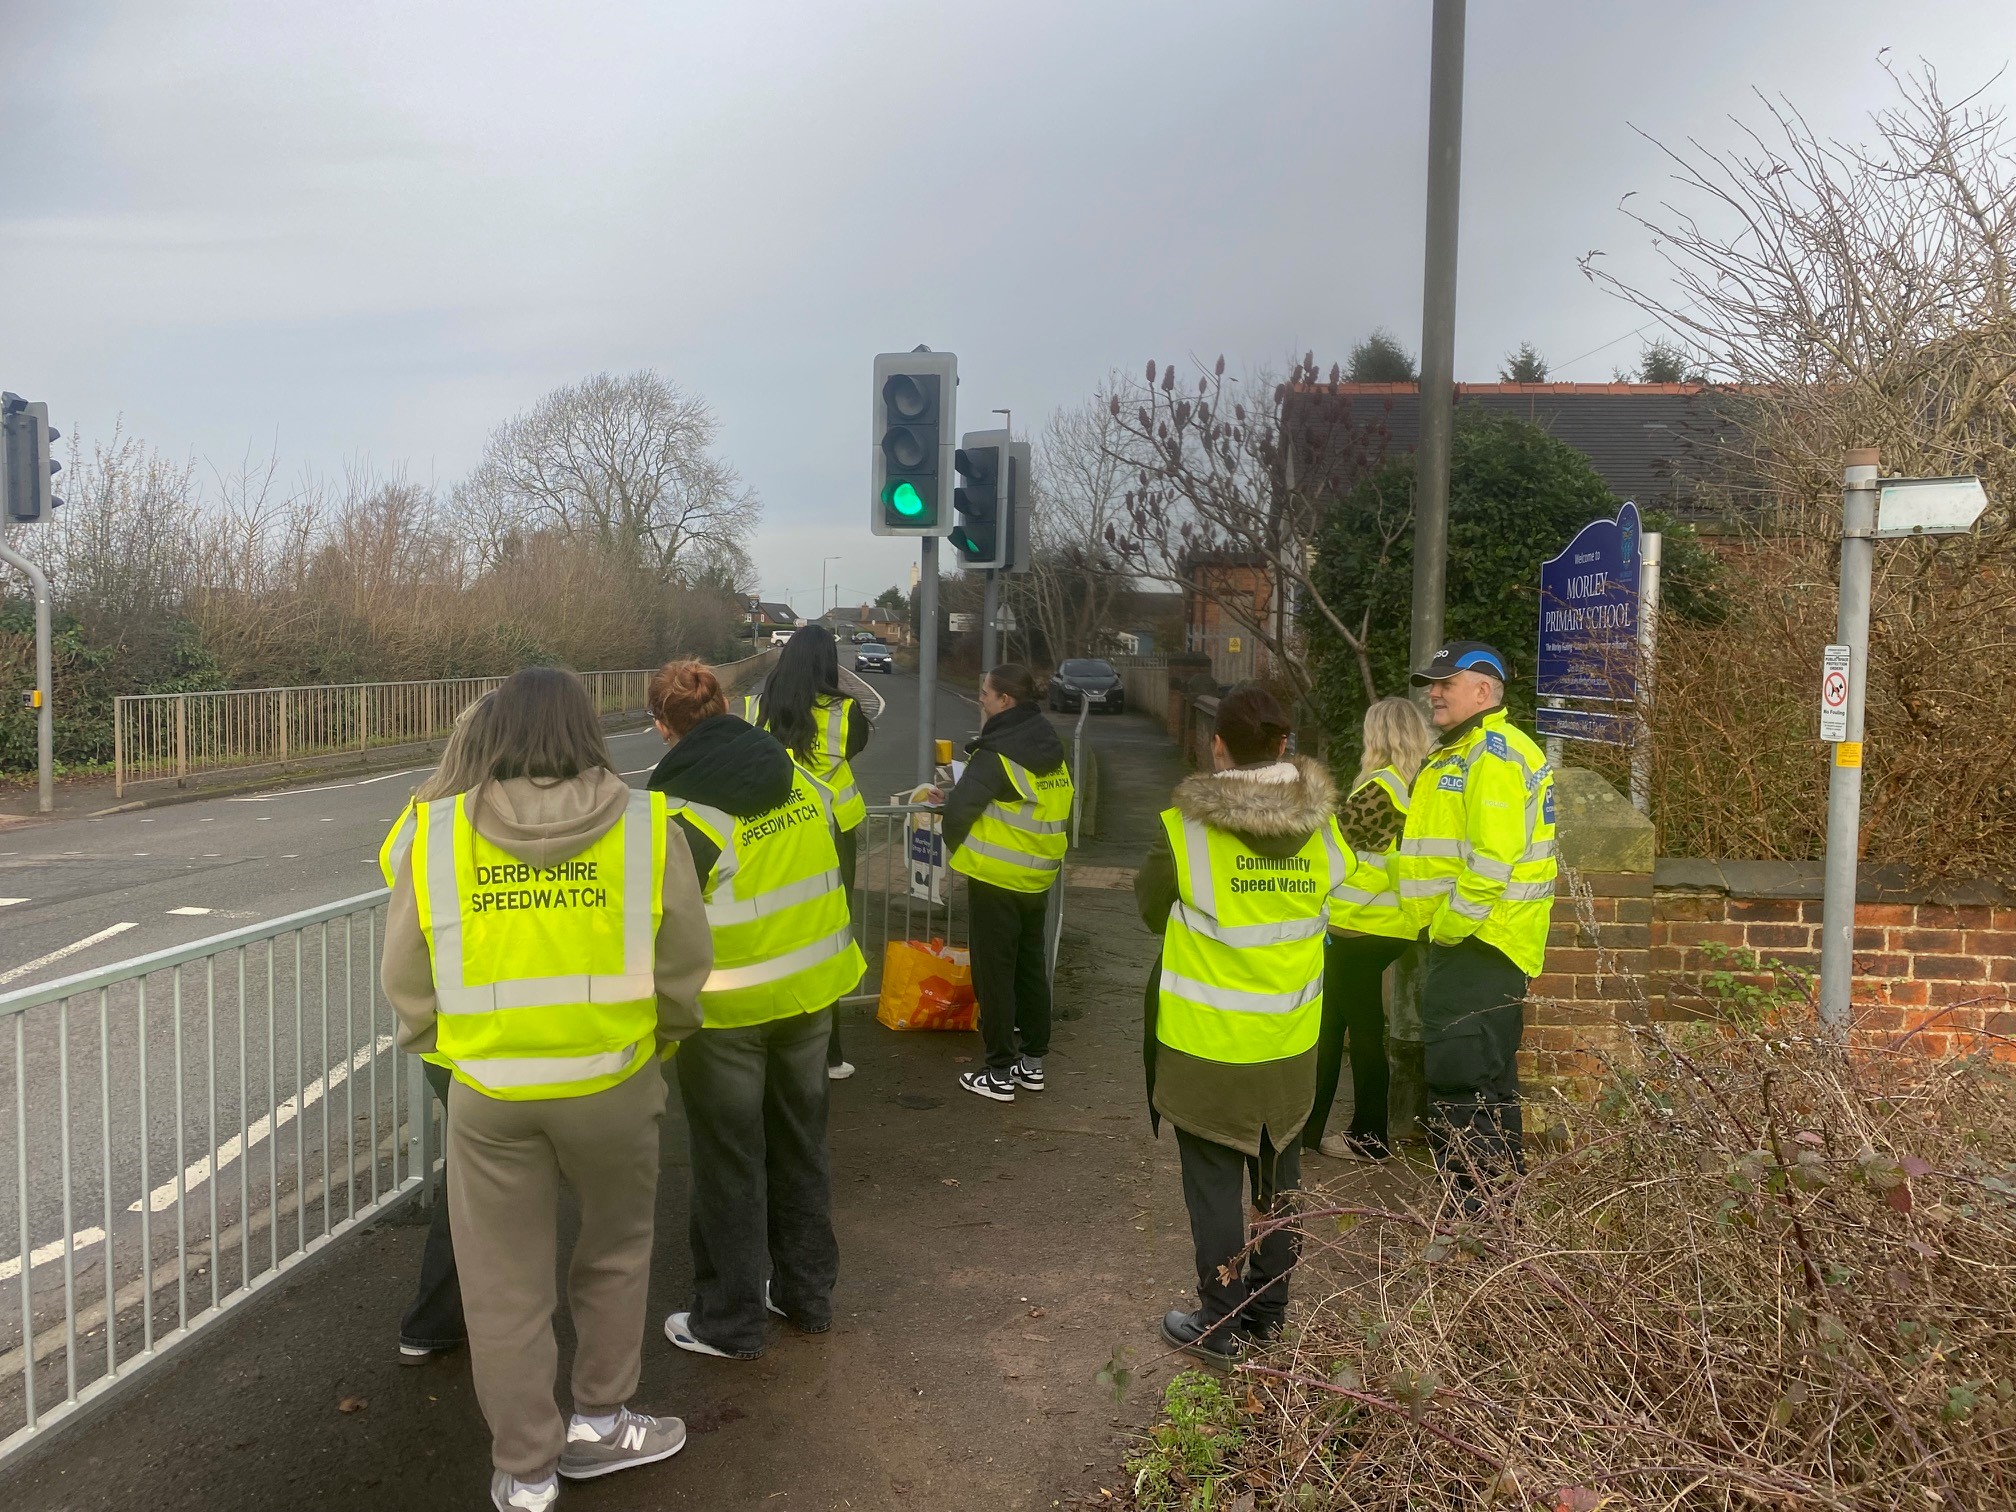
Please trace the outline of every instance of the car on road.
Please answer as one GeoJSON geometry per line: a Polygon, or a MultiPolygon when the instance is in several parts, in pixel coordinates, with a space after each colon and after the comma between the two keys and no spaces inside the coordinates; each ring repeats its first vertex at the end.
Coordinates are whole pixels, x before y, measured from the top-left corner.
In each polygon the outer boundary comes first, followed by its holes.
{"type": "Polygon", "coordinates": [[[771,631],[769,642],[772,646],[782,646],[788,643],[795,631],[788,629],[781,629],[771,631]]]}
{"type": "Polygon", "coordinates": [[[893,673],[893,664],[889,649],[885,644],[871,640],[856,646],[854,668],[858,672],[878,671],[887,674],[893,673]]]}
{"type": "Polygon", "coordinates": [[[852,642],[857,645],[875,643],[877,638],[873,633],[862,631],[853,633],[851,638],[852,642]]]}
{"type": "Polygon", "coordinates": [[[1047,702],[1052,710],[1075,710],[1084,705],[1096,710],[1118,713],[1124,711],[1124,688],[1118,672],[1104,659],[1066,659],[1049,679],[1047,702]]]}

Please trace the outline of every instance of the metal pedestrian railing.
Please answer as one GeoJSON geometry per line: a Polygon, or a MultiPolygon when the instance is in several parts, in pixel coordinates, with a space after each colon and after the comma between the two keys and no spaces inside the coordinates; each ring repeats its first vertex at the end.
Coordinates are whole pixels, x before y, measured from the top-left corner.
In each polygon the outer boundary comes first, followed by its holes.
{"type": "Polygon", "coordinates": [[[167,951],[0,996],[0,1258],[0,1334],[0,1467],[56,1426],[144,1380],[193,1338],[419,1186],[439,1142],[419,1060],[396,1050],[394,1015],[377,982],[385,893],[381,890],[167,951]]]}
{"type": "MultiPolygon", "coordinates": [[[[199,775],[286,765],[442,740],[468,704],[502,684],[501,676],[117,696],[114,711],[114,795],[123,797],[128,786],[171,781],[182,784],[199,775]]],[[[646,689],[655,668],[579,673],[604,719],[644,714],[646,689]]],[[[777,654],[767,651],[714,668],[731,692],[777,654]]]]}

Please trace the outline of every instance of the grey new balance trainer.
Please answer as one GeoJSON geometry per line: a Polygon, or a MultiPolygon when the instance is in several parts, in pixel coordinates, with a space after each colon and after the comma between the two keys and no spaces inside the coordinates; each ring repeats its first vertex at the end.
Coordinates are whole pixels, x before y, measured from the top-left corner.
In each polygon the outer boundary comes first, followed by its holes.
{"type": "Polygon", "coordinates": [[[598,1432],[595,1425],[577,1416],[570,1422],[566,1443],[557,1466],[559,1476],[572,1480],[590,1479],[669,1458],[685,1447],[687,1434],[682,1420],[676,1417],[651,1417],[625,1408],[619,1410],[607,1433],[598,1432]]]}

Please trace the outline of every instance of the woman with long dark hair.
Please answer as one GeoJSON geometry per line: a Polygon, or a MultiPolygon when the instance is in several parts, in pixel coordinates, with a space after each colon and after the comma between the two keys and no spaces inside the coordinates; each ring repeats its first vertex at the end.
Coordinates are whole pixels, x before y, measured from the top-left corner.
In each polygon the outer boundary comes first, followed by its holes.
{"type": "MultiPolygon", "coordinates": [[[[865,803],[857,787],[850,763],[866,748],[873,726],[855,698],[841,689],[836,638],[821,625],[805,625],[793,633],[759,692],[744,699],[744,716],[749,724],[769,731],[787,750],[796,764],[832,791],[841,871],[851,909],[859,828],[865,817],[865,803]]],[[[837,1080],[852,1076],[855,1068],[843,1056],[838,1008],[832,1017],[827,1055],[828,1078],[837,1080]]]]}
{"type": "Polygon", "coordinates": [[[648,1417],[627,1406],[639,1378],[666,1085],[657,1063],[701,1025],[699,994],[713,967],[712,941],[685,832],[660,794],[631,790],[613,767],[591,698],[573,673],[533,667],[507,679],[464,733],[462,778],[474,786],[417,803],[411,846],[395,858],[381,978],[408,1053],[435,1054],[450,1066],[447,1185],[475,1393],[493,1437],[491,1499],[498,1512],[546,1512],[557,1496],[556,1478],[589,1479],[672,1456],[686,1441],[679,1419],[648,1417]],[[574,1329],[571,1419],[554,1402],[558,1214],[562,1181],[573,1190],[580,1218],[566,1285],[574,1329]]]}

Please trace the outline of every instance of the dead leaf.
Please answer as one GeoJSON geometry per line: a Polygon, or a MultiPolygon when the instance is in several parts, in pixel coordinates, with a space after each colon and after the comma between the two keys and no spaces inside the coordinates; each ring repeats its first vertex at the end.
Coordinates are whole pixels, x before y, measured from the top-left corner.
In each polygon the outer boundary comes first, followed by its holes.
{"type": "Polygon", "coordinates": [[[960,1185],[959,1181],[955,1178],[943,1178],[940,1183],[947,1187],[956,1188],[960,1185]]]}
{"type": "Polygon", "coordinates": [[[1041,1306],[1031,1307],[1027,1315],[1033,1319],[1039,1319],[1047,1316],[1047,1310],[1041,1306]]]}
{"type": "Polygon", "coordinates": [[[1230,1504],[1229,1512],[1253,1512],[1256,1504],[1255,1494],[1250,1490],[1239,1493],[1230,1504]]]}
{"type": "Polygon", "coordinates": [[[345,1414],[352,1414],[365,1410],[368,1406],[368,1400],[359,1396],[347,1396],[338,1403],[338,1411],[345,1414]]]}
{"type": "Polygon", "coordinates": [[[1912,1208],[1912,1195],[1908,1183],[1900,1183],[1883,1192],[1883,1200],[1896,1211],[1908,1214],[1912,1208]]]}
{"type": "Polygon", "coordinates": [[[1900,1165],[1906,1176],[1912,1178],[1922,1177],[1930,1173],[1933,1169],[1932,1163],[1921,1157],[1910,1155],[1906,1155],[1900,1158],[1900,1165]]]}

